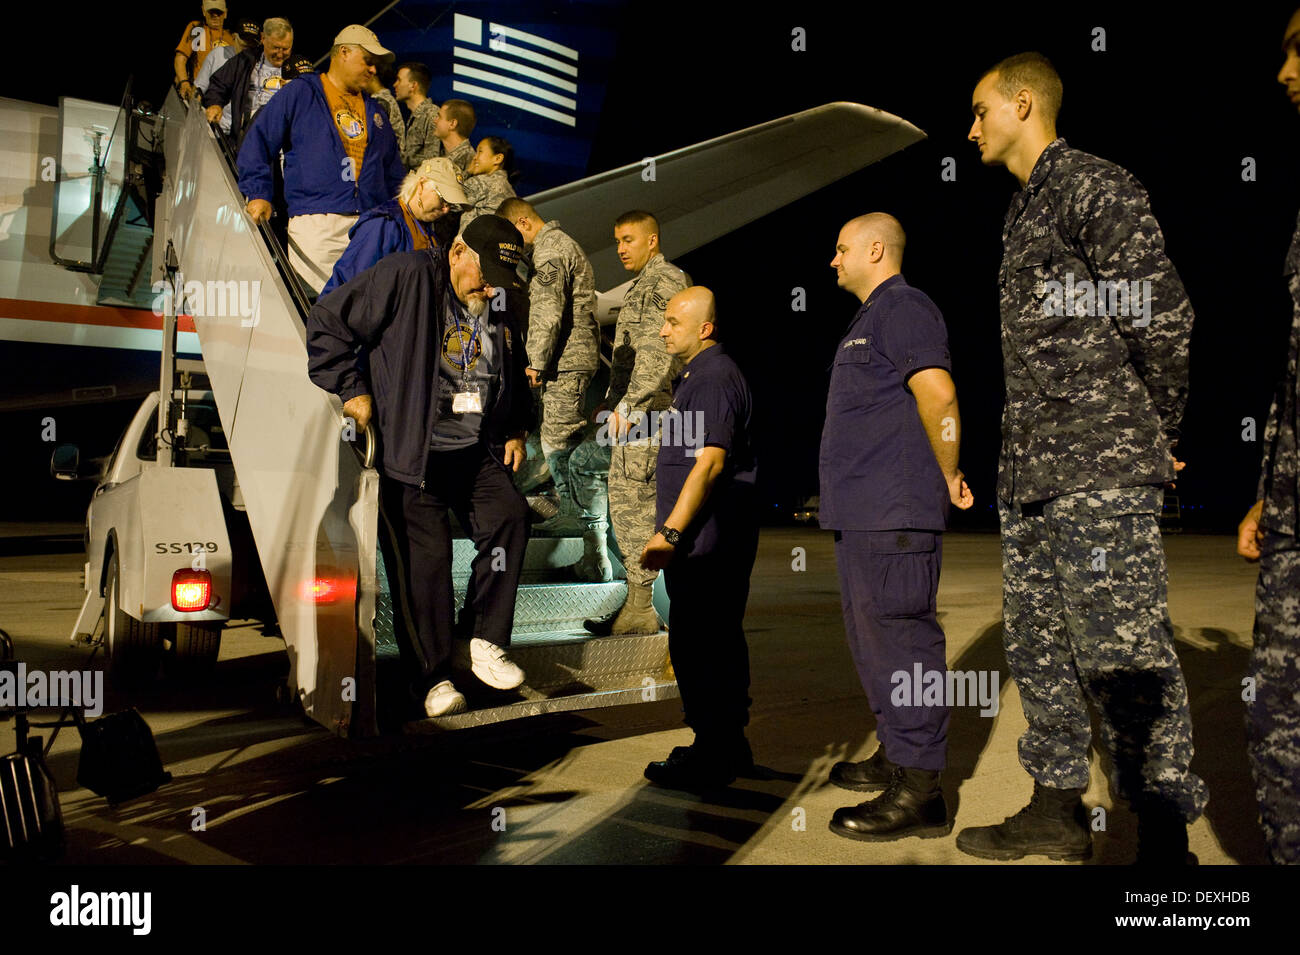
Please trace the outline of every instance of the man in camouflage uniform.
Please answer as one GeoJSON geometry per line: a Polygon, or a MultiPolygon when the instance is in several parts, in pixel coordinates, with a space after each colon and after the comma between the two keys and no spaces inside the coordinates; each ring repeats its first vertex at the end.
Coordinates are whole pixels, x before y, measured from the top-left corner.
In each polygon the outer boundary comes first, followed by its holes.
{"type": "Polygon", "coordinates": [[[426,97],[431,76],[427,67],[417,62],[408,62],[399,67],[394,85],[394,93],[407,107],[410,113],[403,135],[399,141],[403,163],[410,170],[415,170],[426,159],[439,157],[442,144],[434,132],[439,115],[439,106],[426,97]]]}
{"type": "MultiPolygon", "coordinates": [[[[1300,357],[1300,220],[1286,258],[1285,272],[1294,304],[1285,380],[1278,383],[1264,432],[1264,453],[1256,502],[1239,527],[1238,554],[1261,563],[1256,593],[1256,612],[1250,668],[1255,693],[1247,704],[1247,740],[1261,818],[1273,864],[1300,864],[1300,697],[1296,696],[1300,661],[1300,511],[1300,454],[1298,447],[1300,396],[1297,367],[1300,357]]],[[[1277,78],[1285,87],[1293,105],[1300,106],[1300,9],[1286,26],[1283,46],[1285,62],[1277,78]]]]}
{"type": "Polygon", "coordinates": [[[658,221],[648,211],[629,211],[615,221],[616,250],[625,268],[637,275],[625,294],[616,325],[609,387],[604,404],[610,410],[599,437],[612,445],[608,482],[610,512],[616,539],[627,571],[627,601],[613,620],[587,621],[585,625],[593,633],[633,634],[658,632],[660,623],[651,603],[652,589],[658,571],[639,567],[637,559],[655,533],[657,438],[649,435],[652,425],[648,412],[665,410],[671,406],[671,380],[678,369],[659,335],[668,301],[691,284],[685,273],[665,259],[660,249],[658,221]]]}
{"type": "Polygon", "coordinates": [[[529,285],[530,308],[527,328],[528,376],[533,387],[542,389],[541,447],[556,488],[562,514],[578,516],[584,527],[584,556],[573,568],[580,580],[611,581],[612,569],[607,550],[608,500],[605,479],[590,481],[571,472],[570,459],[584,438],[586,392],[599,363],[599,332],[595,317],[594,273],[589,260],[577,242],[560,228],[558,221],[543,221],[533,206],[520,198],[507,198],[496,213],[517,227],[531,256],[533,270],[529,285]]]}
{"type": "Polygon", "coordinates": [[[999,825],[963,829],[957,847],[981,858],[1012,859],[1035,853],[1074,861],[1091,856],[1091,836],[1081,797],[1089,783],[1090,701],[1100,713],[1102,740],[1113,760],[1116,789],[1139,813],[1139,862],[1188,862],[1186,824],[1198,818],[1208,798],[1205,784],[1189,770],[1193,749],[1186,687],[1173,647],[1166,600],[1166,569],[1159,528],[1163,484],[1173,478],[1177,465],[1171,453],[1187,398],[1188,345],[1194,315],[1140,183],[1116,165],[1069,147],[1054,131],[1063,88],[1047,58],[1031,52],[1006,59],[982,77],[971,100],[975,118],[969,137],[978,144],[984,164],[1006,166],[1024,187],[1013,199],[1005,221],[1000,286],[1006,399],[998,487],[1004,579],[1004,646],[1029,727],[1018,743],[1021,763],[1035,780],[1031,804],[999,825]]]}
{"type": "Polygon", "coordinates": [[[460,99],[448,99],[441,105],[435,121],[434,134],[440,141],[441,155],[451,159],[464,174],[470,175],[467,169],[475,154],[475,150],[469,139],[476,125],[476,114],[472,106],[468,101],[460,99]]]}

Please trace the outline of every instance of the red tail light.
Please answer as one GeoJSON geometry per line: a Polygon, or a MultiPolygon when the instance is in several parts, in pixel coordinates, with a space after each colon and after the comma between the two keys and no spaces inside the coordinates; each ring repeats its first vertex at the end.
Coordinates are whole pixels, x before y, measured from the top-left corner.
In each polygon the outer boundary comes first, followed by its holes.
{"type": "Polygon", "coordinates": [[[304,602],[325,605],[355,600],[356,590],[355,572],[328,565],[321,565],[316,568],[316,575],[302,582],[299,586],[299,596],[304,602]]]}
{"type": "Polygon", "coordinates": [[[324,578],[317,578],[308,582],[305,588],[307,599],[316,603],[331,603],[337,598],[339,589],[335,581],[324,578]]]}
{"type": "Polygon", "coordinates": [[[178,611],[200,611],[207,608],[211,597],[211,573],[206,570],[183,569],[174,572],[172,586],[172,607],[178,611]]]}

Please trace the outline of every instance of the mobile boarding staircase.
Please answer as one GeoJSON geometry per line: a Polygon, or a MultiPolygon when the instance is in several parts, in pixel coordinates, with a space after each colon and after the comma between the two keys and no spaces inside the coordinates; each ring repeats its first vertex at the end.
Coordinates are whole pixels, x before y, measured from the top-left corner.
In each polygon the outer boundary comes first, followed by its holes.
{"type": "MultiPolygon", "coordinates": [[[[411,720],[398,648],[410,621],[391,570],[394,560],[378,502],[379,475],[361,451],[367,439],[349,440],[340,402],[308,380],[305,338],[306,302],[270,229],[248,219],[231,165],[201,109],[187,107],[172,94],[161,113],[165,177],[155,217],[155,280],[165,274],[169,248],[174,272],[184,281],[257,291],[254,315],[214,315],[189,307],[203,353],[203,364],[224,428],[247,516],[290,660],[289,682],[309,716],[341,735],[365,736],[402,727],[409,731],[456,729],[551,712],[666,699],[678,695],[667,661],[667,635],[594,637],[582,630],[582,620],[615,611],[623,602],[626,583],[566,583],[563,569],[583,556],[580,535],[535,537],[528,543],[510,652],[528,676],[520,690],[506,693],[457,682],[471,701],[471,712],[429,720],[411,720]]],[[[470,539],[454,540],[453,577],[459,607],[475,552],[470,539]]],[[[163,334],[175,325],[167,316],[163,334]]]]}

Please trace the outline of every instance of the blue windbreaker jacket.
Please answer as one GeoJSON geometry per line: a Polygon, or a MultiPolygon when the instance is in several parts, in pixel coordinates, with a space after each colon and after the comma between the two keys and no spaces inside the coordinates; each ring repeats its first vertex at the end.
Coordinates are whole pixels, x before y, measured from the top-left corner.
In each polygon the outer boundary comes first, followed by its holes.
{"type": "Polygon", "coordinates": [[[239,188],[246,198],[273,201],[273,168],[283,150],[285,193],[289,217],[320,213],[359,214],[392,198],[398,191],[406,172],[384,105],[364,94],[368,138],[358,178],[348,174],[347,157],[327,105],[320,74],[309,74],[284,85],[258,113],[246,132],[238,156],[239,188]]]}
{"type": "MultiPolygon", "coordinates": [[[[321,293],[323,295],[344,284],[391,253],[414,250],[414,239],[396,198],[364,212],[349,232],[350,243],[334,267],[333,273],[321,293]]],[[[426,235],[431,245],[437,245],[431,229],[426,229],[426,235]]]]}

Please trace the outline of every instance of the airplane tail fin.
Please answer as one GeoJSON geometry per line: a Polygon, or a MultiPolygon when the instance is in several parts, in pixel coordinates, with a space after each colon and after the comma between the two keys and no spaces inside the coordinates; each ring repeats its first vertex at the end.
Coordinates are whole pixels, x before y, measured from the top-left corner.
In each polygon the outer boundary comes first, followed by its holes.
{"type": "Polygon", "coordinates": [[[585,176],[616,48],[622,0],[582,0],[543,6],[534,3],[473,0],[438,6],[403,0],[382,11],[369,25],[397,55],[396,66],[407,60],[424,63],[433,74],[429,97],[438,103],[456,97],[474,103],[477,120],[472,139],[490,135],[505,137],[524,160],[516,190],[520,194],[547,189],[585,176]]]}

